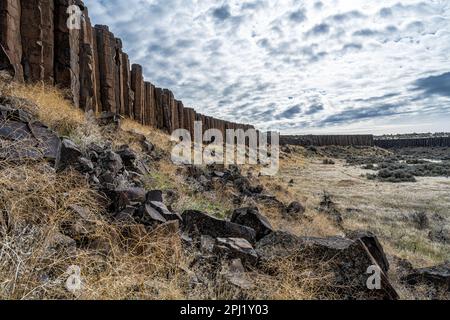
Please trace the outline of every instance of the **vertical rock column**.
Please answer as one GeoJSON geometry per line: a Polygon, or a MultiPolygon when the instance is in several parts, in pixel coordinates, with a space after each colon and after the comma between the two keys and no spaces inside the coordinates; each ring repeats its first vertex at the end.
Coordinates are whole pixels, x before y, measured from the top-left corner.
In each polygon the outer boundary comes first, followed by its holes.
{"type": "Polygon", "coordinates": [[[53,85],[55,81],[54,80],[54,60],[55,56],[54,53],[55,47],[54,40],[54,13],[55,11],[54,0],[42,0],[41,3],[42,32],[43,59],[42,60],[44,70],[43,73],[43,80],[47,83],[53,85]]]}
{"type": "Polygon", "coordinates": [[[178,120],[178,128],[184,128],[184,106],[182,102],[181,101],[177,101],[178,120]]]}
{"type": "Polygon", "coordinates": [[[54,50],[54,28],[53,21],[54,5],[53,0],[21,0],[21,31],[23,55],[22,58],[22,65],[24,73],[24,79],[29,82],[44,81],[54,84],[53,72],[54,50]]]}
{"type": "Polygon", "coordinates": [[[192,135],[191,127],[190,114],[190,108],[184,108],[183,111],[183,120],[184,118],[183,128],[189,131],[191,134],[192,135]]]}
{"type": "Polygon", "coordinates": [[[160,88],[155,88],[155,108],[156,126],[159,130],[164,128],[163,109],[163,90],[160,88]]]}
{"type": "Polygon", "coordinates": [[[172,109],[173,95],[171,91],[167,89],[164,89],[162,93],[162,97],[163,117],[163,129],[164,129],[170,133],[172,132],[172,127],[173,129],[172,122],[172,112],[171,114],[172,109]]]}
{"type": "Polygon", "coordinates": [[[80,1],[70,0],[55,0],[54,3],[55,8],[54,13],[54,40],[55,46],[54,73],[55,83],[61,87],[70,89],[70,97],[76,107],[80,106],[79,105],[80,84],[79,81],[79,58],[80,30],[76,28],[68,29],[67,22],[69,15],[67,11],[70,5],[79,5],[82,10],[83,8],[80,1]]]}
{"type": "Polygon", "coordinates": [[[131,81],[130,64],[128,55],[126,53],[122,53],[122,76],[123,98],[123,103],[124,103],[123,107],[124,113],[122,114],[128,117],[133,118],[133,112],[132,108],[133,104],[133,99],[131,91],[131,81]]]}
{"type": "Polygon", "coordinates": [[[21,63],[22,57],[22,44],[20,31],[21,27],[20,23],[21,19],[21,7],[20,0],[0,0],[0,51],[3,51],[3,54],[0,54],[0,69],[9,69],[14,72],[14,79],[17,81],[23,81],[23,71],[21,63]]]}
{"type": "Polygon", "coordinates": [[[144,117],[144,94],[145,94],[144,90],[143,71],[141,66],[137,64],[133,64],[131,74],[131,88],[134,93],[134,101],[133,110],[134,120],[142,124],[144,117]]]}
{"type": "Polygon", "coordinates": [[[94,37],[93,30],[87,9],[85,7],[83,13],[83,18],[81,22],[80,39],[80,108],[86,111],[92,110],[94,111],[98,111],[97,100],[96,93],[97,95],[97,87],[96,78],[98,75],[96,72],[96,62],[95,64],[96,53],[94,43],[94,37]]]}
{"type": "Polygon", "coordinates": [[[155,106],[155,92],[154,94],[155,89],[153,85],[149,82],[145,82],[145,96],[144,117],[144,125],[146,125],[156,127],[155,106]]]}
{"type": "Polygon", "coordinates": [[[106,111],[116,113],[117,111],[116,95],[115,72],[116,71],[114,58],[115,54],[115,47],[116,45],[114,35],[109,30],[108,26],[100,25],[96,25],[95,29],[97,44],[97,54],[99,73],[99,78],[100,82],[99,84],[100,98],[102,106],[101,111],[106,111]]]}
{"type": "Polygon", "coordinates": [[[116,112],[121,115],[125,115],[125,95],[124,90],[125,90],[123,81],[124,77],[123,71],[123,56],[122,47],[123,47],[121,39],[115,38],[114,45],[114,52],[113,60],[114,58],[115,86],[116,112]]]}

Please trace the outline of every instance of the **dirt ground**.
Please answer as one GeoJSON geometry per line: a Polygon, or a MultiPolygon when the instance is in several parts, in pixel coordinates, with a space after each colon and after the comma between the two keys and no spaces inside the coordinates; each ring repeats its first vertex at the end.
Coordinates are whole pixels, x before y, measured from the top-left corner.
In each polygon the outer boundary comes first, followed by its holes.
{"type": "Polygon", "coordinates": [[[339,207],[343,219],[342,230],[366,229],[375,233],[380,239],[388,255],[407,259],[416,267],[424,267],[442,263],[450,258],[450,246],[448,241],[431,239],[430,233],[437,232],[448,234],[450,223],[450,179],[443,177],[419,177],[415,183],[390,183],[367,179],[365,175],[371,171],[362,169],[357,166],[347,166],[344,160],[334,159],[335,165],[324,165],[322,157],[305,157],[296,153],[287,160],[282,160],[280,170],[277,176],[273,178],[279,184],[286,187],[287,191],[305,204],[308,212],[315,213],[325,191],[331,194],[333,200],[339,207]],[[425,217],[423,221],[417,221],[420,214],[425,217]]]}

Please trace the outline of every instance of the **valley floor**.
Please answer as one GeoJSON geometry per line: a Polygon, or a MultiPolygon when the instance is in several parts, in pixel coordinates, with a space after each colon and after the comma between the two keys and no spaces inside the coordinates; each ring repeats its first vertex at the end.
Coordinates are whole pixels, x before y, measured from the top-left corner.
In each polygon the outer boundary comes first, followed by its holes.
{"type": "Polygon", "coordinates": [[[281,185],[285,185],[288,192],[298,195],[305,204],[308,212],[315,212],[325,192],[329,193],[341,209],[344,229],[368,229],[379,236],[388,253],[407,259],[417,267],[423,267],[443,262],[450,257],[450,245],[433,239],[431,234],[441,231],[448,232],[450,221],[450,179],[445,177],[419,177],[415,183],[397,183],[381,182],[367,179],[365,175],[370,171],[364,170],[357,166],[349,166],[342,160],[336,160],[334,165],[323,164],[323,157],[304,157],[295,155],[282,162],[280,171],[274,179],[281,185]],[[425,225],[418,225],[417,216],[424,213],[426,218],[425,225]]]}

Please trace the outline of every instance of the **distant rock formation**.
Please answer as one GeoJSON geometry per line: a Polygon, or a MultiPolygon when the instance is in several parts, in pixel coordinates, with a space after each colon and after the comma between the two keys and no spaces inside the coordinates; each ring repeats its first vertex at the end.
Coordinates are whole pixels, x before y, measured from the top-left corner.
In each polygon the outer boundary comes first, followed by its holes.
{"type": "Polygon", "coordinates": [[[374,146],[374,137],[371,135],[281,135],[280,138],[280,145],[297,145],[306,147],[307,146],[328,146],[332,145],[341,146],[374,146]]]}

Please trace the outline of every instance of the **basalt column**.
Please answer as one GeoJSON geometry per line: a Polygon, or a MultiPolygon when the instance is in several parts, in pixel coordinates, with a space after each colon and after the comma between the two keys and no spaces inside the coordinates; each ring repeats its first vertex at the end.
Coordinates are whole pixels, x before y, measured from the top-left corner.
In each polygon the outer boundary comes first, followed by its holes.
{"type": "Polygon", "coordinates": [[[149,82],[145,82],[145,96],[144,117],[144,124],[150,126],[156,126],[155,107],[155,92],[154,94],[155,89],[153,85],[149,82]]]}
{"type": "Polygon", "coordinates": [[[128,55],[126,53],[122,53],[122,77],[123,99],[123,104],[124,102],[123,108],[124,112],[120,114],[122,114],[128,117],[133,118],[133,112],[132,108],[133,104],[133,98],[131,90],[131,81],[130,64],[128,55]]]}
{"type": "Polygon", "coordinates": [[[79,60],[80,30],[77,28],[67,28],[67,22],[69,17],[68,10],[70,5],[78,5],[82,9],[83,7],[80,1],[70,0],[55,0],[54,3],[55,7],[54,14],[54,38],[55,48],[54,73],[55,83],[61,87],[70,89],[70,97],[76,107],[80,106],[79,105],[80,86],[79,79],[79,60]]]}
{"type": "Polygon", "coordinates": [[[22,47],[23,51],[22,56],[22,64],[25,80],[29,82],[34,82],[43,80],[51,84],[54,83],[53,71],[54,51],[54,28],[53,21],[54,5],[53,0],[21,0],[21,27],[22,47]]]}
{"type": "Polygon", "coordinates": [[[5,69],[14,72],[14,79],[17,81],[23,81],[23,71],[21,63],[22,57],[22,44],[20,31],[21,27],[20,25],[21,17],[21,9],[20,0],[0,0],[0,70],[5,69]]]}
{"type": "Polygon", "coordinates": [[[97,111],[98,109],[97,103],[98,99],[96,96],[97,95],[96,68],[96,53],[94,43],[94,33],[88,13],[87,8],[84,8],[83,13],[83,18],[81,22],[80,39],[80,108],[86,111],[90,110],[97,111]]]}
{"type": "Polygon", "coordinates": [[[142,66],[135,64],[132,65],[131,80],[131,88],[134,93],[134,104],[133,108],[134,120],[142,124],[144,117],[144,88],[143,73],[142,66]]]}
{"type": "Polygon", "coordinates": [[[178,119],[178,128],[184,128],[184,106],[182,102],[181,101],[177,101],[177,105],[178,119]]]}
{"type": "Polygon", "coordinates": [[[114,58],[116,42],[113,34],[109,30],[108,26],[96,25],[95,28],[97,43],[97,54],[99,71],[100,89],[100,98],[102,106],[102,111],[107,111],[115,113],[117,112],[116,94],[115,75],[116,71],[114,58]]]}
{"type": "Polygon", "coordinates": [[[124,64],[123,60],[122,43],[121,39],[116,38],[115,41],[114,51],[115,83],[115,88],[116,112],[121,115],[126,115],[125,108],[125,99],[124,76],[123,71],[124,73],[123,64],[124,64]]]}
{"type": "Polygon", "coordinates": [[[163,92],[161,88],[155,88],[154,92],[155,96],[154,101],[155,99],[156,127],[159,129],[163,129],[163,106],[162,100],[163,92]]]}
{"type": "Polygon", "coordinates": [[[168,89],[164,89],[162,95],[163,117],[164,129],[168,131],[170,134],[173,130],[173,113],[172,113],[174,101],[173,93],[169,90],[168,89]]]}
{"type": "Polygon", "coordinates": [[[190,108],[184,108],[183,111],[183,117],[184,121],[183,124],[183,128],[189,131],[191,134],[192,135],[191,127],[190,114],[190,108]]]}

